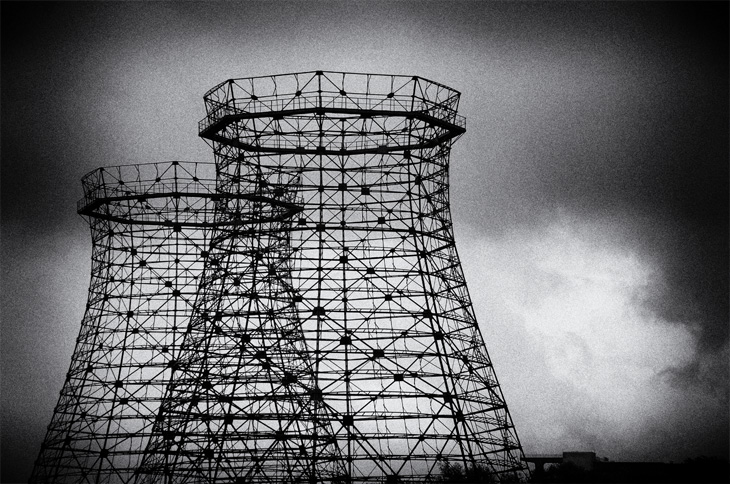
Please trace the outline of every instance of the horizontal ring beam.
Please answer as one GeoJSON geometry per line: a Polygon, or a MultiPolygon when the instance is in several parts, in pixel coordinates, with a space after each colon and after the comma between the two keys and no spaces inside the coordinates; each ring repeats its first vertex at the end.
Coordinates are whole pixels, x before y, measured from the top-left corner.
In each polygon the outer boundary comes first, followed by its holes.
{"type": "MultiPolygon", "coordinates": [[[[211,227],[234,226],[285,220],[302,211],[304,207],[259,195],[241,194],[183,192],[167,192],[147,195],[132,195],[114,196],[98,198],[82,205],[78,210],[79,214],[105,220],[121,223],[132,223],[140,225],[149,225],[177,227],[211,227]],[[223,199],[237,199],[261,202],[285,209],[283,213],[270,217],[262,217],[229,221],[194,222],[188,221],[158,220],[147,220],[128,217],[123,217],[99,211],[102,206],[115,202],[126,201],[133,201],[142,202],[149,199],[170,198],[184,198],[198,198],[207,199],[214,202],[223,199]]],[[[210,209],[211,215],[214,210],[210,209]]]]}

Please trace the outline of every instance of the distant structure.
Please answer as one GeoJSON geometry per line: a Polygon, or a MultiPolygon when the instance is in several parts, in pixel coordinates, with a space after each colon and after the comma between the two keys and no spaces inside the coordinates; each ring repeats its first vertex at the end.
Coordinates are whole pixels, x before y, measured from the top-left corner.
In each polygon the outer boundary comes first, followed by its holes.
{"type": "Polygon", "coordinates": [[[450,468],[499,481],[525,480],[530,473],[476,321],[455,247],[449,210],[448,168],[451,143],[464,132],[464,119],[457,115],[459,92],[419,77],[315,72],[225,81],[204,96],[207,113],[199,133],[214,148],[215,164],[177,162],[99,169],[83,178],[85,196],[78,209],[91,223],[93,247],[89,302],[66,381],[30,482],[188,483],[319,482],[429,482],[450,468]]]}
{"type": "Polygon", "coordinates": [[[524,461],[535,465],[531,482],[540,483],[572,482],[593,483],[633,483],[637,484],[652,483],[716,483],[727,482],[730,478],[730,469],[727,458],[715,458],[701,457],[687,460],[682,463],[650,462],[642,461],[612,461],[607,458],[597,458],[594,451],[573,451],[560,454],[539,454],[523,456],[524,461]]]}
{"type": "Polygon", "coordinates": [[[596,464],[599,460],[594,452],[581,451],[583,452],[564,452],[561,454],[539,454],[527,455],[523,457],[524,461],[534,464],[535,468],[533,473],[533,477],[538,478],[543,477],[546,470],[544,465],[561,464],[567,464],[585,471],[593,471],[596,464]]]}

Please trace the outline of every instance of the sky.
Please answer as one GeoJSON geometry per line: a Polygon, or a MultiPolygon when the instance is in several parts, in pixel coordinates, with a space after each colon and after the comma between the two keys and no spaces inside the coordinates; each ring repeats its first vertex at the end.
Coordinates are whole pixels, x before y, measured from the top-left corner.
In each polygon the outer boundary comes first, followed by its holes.
{"type": "Polygon", "coordinates": [[[204,117],[203,94],[221,81],[232,78],[317,70],[419,75],[461,91],[460,113],[467,118],[467,132],[453,146],[450,171],[451,205],[456,241],[477,317],[526,454],[593,451],[612,460],[680,461],[702,455],[728,456],[728,357],[728,4],[724,2],[313,2],[0,3],[1,223],[0,227],[1,391],[1,482],[22,482],[28,478],[67,371],[86,301],[90,269],[91,240],[85,221],[75,213],[82,175],[98,167],[171,160],[214,161],[210,148],[197,136],[197,122],[204,117]]]}

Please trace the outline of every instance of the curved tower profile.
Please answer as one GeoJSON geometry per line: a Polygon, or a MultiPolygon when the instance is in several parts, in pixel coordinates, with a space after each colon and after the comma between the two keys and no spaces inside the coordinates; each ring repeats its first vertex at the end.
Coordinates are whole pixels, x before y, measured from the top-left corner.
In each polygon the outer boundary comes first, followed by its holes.
{"type": "Polygon", "coordinates": [[[92,239],[92,262],[88,301],[70,367],[31,478],[31,482],[75,483],[82,482],[132,482],[152,431],[155,416],[172,375],[172,368],[197,295],[199,274],[203,267],[213,215],[212,197],[215,191],[215,170],[212,164],[172,162],[98,169],[83,177],[84,197],[79,203],[79,212],[89,220],[92,239]]]}
{"type": "MultiPolygon", "coordinates": [[[[207,116],[200,124],[200,135],[214,148],[215,174],[205,182],[189,170],[190,191],[152,189],[163,177],[125,188],[131,195],[88,195],[81,211],[92,219],[95,258],[89,303],[68,379],[34,473],[34,481],[73,482],[247,483],[252,482],[437,482],[458,467],[465,476],[490,482],[514,482],[528,478],[522,450],[474,314],[454,242],[449,205],[448,167],[451,144],[465,131],[463,118],[457,114],[459,92],[420,77],[318,72],[227,80],[204,95],[207,116]],[[162,275],[140,267],[136,259],[147,252],[167,261],[162,275]],[[167,209],[129,211],[128,207],[150,204],[152,191],[167,209]],[[191,194],[203,193],[200,208],[191,208],[191,194]],[[139,401],[125,428],[129,401],[139,401]],[[109,294],[118,294],[120,311],[109,302],[109,294]],[[142,251],[144,243],[161,249],[142,251]],[[105,367],[103,374],[84,369],[105,367]],[[84,407],[86,400],[104,402],[84,407]]],[[[100,185],[120,188],[106,180],[100,185]]]]}

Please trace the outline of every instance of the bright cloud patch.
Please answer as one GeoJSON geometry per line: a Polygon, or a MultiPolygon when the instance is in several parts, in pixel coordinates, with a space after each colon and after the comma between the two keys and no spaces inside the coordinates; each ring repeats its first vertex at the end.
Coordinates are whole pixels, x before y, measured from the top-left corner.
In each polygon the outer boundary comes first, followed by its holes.
{"type": "MultiPolygon", "coordinates": [[[[655,458],[654,451],[669,439],[681,442],[681,436],[667,434],[667,421],[676,420],[675,430],[679,435],[687,427],[691,411],[702,414],[711,403],[695,401],[693,411],[680,393],[662,376],[667,368],[686,366],[695,359],[696,338],[687,325],[670,324],[657,318],[644,304],[645,296],[659,279],[656,269],[639,259],[635,252],[612,241],[610,229],[562,216],[540,228],[527,231],[515,230],[498,239],[479,237],[472,233],[456,235],[470,288],[479,321],[527,452],[561,452],[565,450],[595,450],[598,454],[619,460],[625,455],[655,458]]],[[[677,456],[682,451],[693,453],[691,449],[676,448],[677,456]]],[[[672,455],[672,449],[665,449],[663,456],[672,455]]]]}

